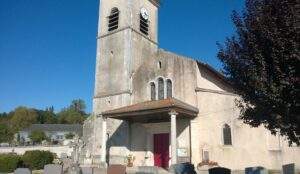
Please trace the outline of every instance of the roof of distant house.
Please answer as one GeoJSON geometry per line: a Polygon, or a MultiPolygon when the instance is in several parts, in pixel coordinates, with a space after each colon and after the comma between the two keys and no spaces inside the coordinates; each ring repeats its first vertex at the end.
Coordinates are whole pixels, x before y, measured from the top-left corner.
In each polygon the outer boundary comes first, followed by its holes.
{"type": "Polygon", "coordinates": [[[78,124],[32,124],[31,126],[22,130],[23,131],[28,131],[28,132],[40,130],[38,131],[58,132],[75,132],[79,134],[80,135],[82,135],[82,125],[78,124]]]}

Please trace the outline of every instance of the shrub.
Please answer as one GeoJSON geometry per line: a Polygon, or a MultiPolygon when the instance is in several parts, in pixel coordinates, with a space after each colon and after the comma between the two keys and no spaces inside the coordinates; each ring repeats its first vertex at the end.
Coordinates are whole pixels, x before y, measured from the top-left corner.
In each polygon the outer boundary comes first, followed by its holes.
{"type": "Polygon", "coordinates": [[[22,158],[22,159],[24,166],[25,166],[33,170],[33,169],[36,170],[43,169],[44,167],[44,165],[50,164],[53,162],[55,155],[52,153],[48,151],[43,151],[36,150],[32,151],[26,151],[22,158]]]}
{"type": "Polygon", "coordinates": [[[65,135],[65,138],[68,139],[73,139],[75,135],[73,133],[69,133],[65,135]]]}
{"type": "Polygon", "coordinates": [[[21,157],[18,155],[10,153],[11,154],[0,154],[0,172],[8,173],[9,172],[13,172],[14,170],[22,165],[21,157]]]}
{"type": "Polygon", "coordinates": [[[34,131],[30,134],[29,138],[35,143],[41,143],[42,141],[47,139],[47,138],[46,134],[42,131],[34,131]]]}

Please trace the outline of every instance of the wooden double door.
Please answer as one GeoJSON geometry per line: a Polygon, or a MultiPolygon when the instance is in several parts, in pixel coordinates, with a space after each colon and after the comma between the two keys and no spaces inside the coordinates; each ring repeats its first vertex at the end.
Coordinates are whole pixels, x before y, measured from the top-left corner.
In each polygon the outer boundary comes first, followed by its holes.
{"type": "Polygon", "coordinates": [[[169,158],[170,160],[169,153],[169,146],[170,144],[169,139],[169,135],[168,133],[165,133],[161,134],[154,134],[154,154],[154,165],[160,167],[164,168],[168,168],[169,166],[169,158]]]}

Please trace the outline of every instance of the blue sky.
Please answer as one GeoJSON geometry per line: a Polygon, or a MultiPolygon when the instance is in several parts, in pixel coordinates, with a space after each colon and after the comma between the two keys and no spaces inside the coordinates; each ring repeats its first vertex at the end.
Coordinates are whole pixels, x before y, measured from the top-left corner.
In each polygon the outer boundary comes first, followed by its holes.
{"type": "MultiPolygon", "coordinates": [[[[87,111],[91,113],[94,81],[98,8],[99,0],[0,0],[0,7],[0,112],[7,112],[20,105],[42,109],[48,106],[54,106],[57,112],[63,107],[68,106],[71,100],[79,98],[84,99],[87,105],[87,111]]],[[[244,0],[187,0],[183,1],[175,0],[164,0],[159,13],[159,44],[161,48],[194,58],[210,64],[217,69],[221,69],[221,63],[216,59],[217,49],[216,42],[223,42],[226,37],[233,34],[234,28],[229,16],[232,10],[241,10],[244,4],[244,0]]]]}

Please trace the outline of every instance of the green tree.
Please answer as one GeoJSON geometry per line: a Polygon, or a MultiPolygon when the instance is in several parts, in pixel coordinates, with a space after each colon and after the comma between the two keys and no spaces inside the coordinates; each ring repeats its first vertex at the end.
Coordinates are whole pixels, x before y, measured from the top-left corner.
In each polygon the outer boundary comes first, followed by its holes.
{"type": "Polygon", "coordinates": [[[68,109],[63,109],[62,111],[58,113],[58,122],[61,124],[82,124],[84,122],[85,118],[85,116],[81,113],[71,108],[66,108],[68,109]]]}
{"type": "Polygon", "coordinates": [[[53,124],[57,123],[58,119],[57,121],[57,117],[55,113],[47,109],[45,110],[47,111],[41,110],[36,110],[37,114],[38,114],[37,121],[38,123],[43,124],[53,124]]]}
{"type": "Polygon", "coordinates": [[[291,143],[295,143],[300,144],[300,118],[299,113],[300,108],[299,98],[300,100],[299,88],[300,82],[299,73],[300,75],[299,24],[295,23],[299,20],[299,3],[295,0],[246,0],[246,6],[245,11],[241,14],[233,12],[232,19],[236,28],[236,35],[226,40],[225,45],[221,46],[218,55],[224,66],[224,73],[242,99],[237,103],[241,110],[241,118],[246,123],[252,126],[256,127],[262,124],[273,133],[279,131],[281,135],[287,136],[291,143]]]}
{"type": "Polygon", "coordinates": [[[24,107],[17,107],[14,112],[10,121],[11,121],[11,124],[14,131],[18,131],[24,128],[28,127],[32,124],[37,122],[37,118],[38,116],[37,112],[33,109],[31,109],[24,107]]]}
{"type": "Polygon", "coordinates": [[[8,125],[1,123],[0,124],[0,143],[7,142],[11,142],[13,139],[13,135],[14,135],[12,131],[10,129],[8,125]]]}
{"type": "Polygon", "coordinates": [[[84,100],[80,99],[76,99],[75,101],[74,99],[71,103],[70,108],[75,110],[76,111],[85,115],[85,111],[86,107],[84,100]]]}
{"type": "Polygon", "coordinates": [[[35,130],[37,131],[32,131],[30,135],[29,134],[29,138],[33,141],[31,142],[37,143],[41,143],[42,141],[47,139],[47,138],[46,134],[42,131],[35,130]]]}
{"type": "Polygon", "coordinates": [[[65,137],[67,139],[73,139],[75,135],[74,134],[70,132],[71,133],[66,134],[65,137]]]}

